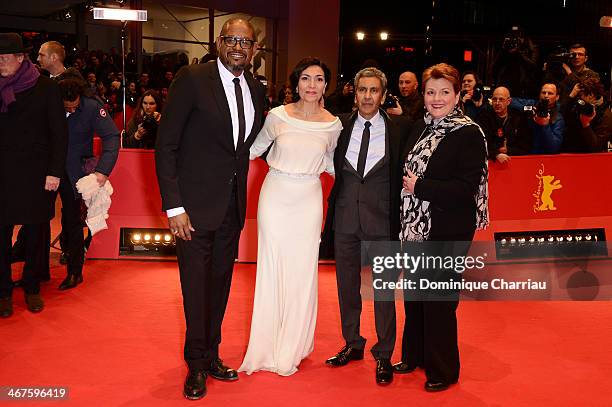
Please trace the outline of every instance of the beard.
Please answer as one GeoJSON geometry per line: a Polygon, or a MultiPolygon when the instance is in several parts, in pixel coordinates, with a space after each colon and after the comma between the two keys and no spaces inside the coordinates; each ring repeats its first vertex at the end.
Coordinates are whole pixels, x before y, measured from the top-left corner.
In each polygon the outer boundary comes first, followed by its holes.
{"type": "MultiPolygon", "coordinates": [[[[229,70],[234,73],[239,73],[243,72],[247,64],[247,54],[242,54],[245,58],[235,63],[234,59],[229,57],[229,52],[222,55],[221,61],[225,67],[229,70]]],[[[235,52],[234,50],[230,52],[235,52]]]]}

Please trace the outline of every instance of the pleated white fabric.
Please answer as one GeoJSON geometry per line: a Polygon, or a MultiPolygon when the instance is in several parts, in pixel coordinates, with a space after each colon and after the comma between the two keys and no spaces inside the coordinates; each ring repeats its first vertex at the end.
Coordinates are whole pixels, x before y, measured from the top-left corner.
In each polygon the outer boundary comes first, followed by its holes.
{"type": "Polygon", "coordinates": [[[322,192],[319,176],[325,169],[333,169],[332,157],[341,128],[339,120],[327,123],[302,121],[290,118],[281,106],[269,112],[265,125],[251,148],[251,159],[261,155],[273,141],[274,143],[267,157],[271,167],[263,183],[258,204],[258,257],[255,293],[249,345],[243,362],[239,369],[249,374],[262,370],[273,372],[285,376],[295,373],[300,362],[313,351],[317,309],[317,278],[319,241],[322,222],[322,192]]]}

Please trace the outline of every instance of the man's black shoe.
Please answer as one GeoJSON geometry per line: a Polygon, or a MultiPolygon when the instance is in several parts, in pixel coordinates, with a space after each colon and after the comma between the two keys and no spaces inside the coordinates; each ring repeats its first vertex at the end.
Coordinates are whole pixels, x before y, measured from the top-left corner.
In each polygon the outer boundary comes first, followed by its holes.
{"type": "Polygon", "coordinates": [[[393,369],[394,373],[403,374],[411,373],[415,370],[417,366],[411,365],[406,362],[401,361],[394,364],[393,365],[393,369]]]}
{"type": "Polygon", "coordinates": [[[197,400],[203,398],[206,394],[206,378],[207,376],[205,370],[190,370],[185,380],[183,393],[184,397],[190,400],[197,400]]]}
{"type": "Polygon", "coordinates": [[[44,308],[44,303],[40,295],[41,294],[30,294],[26,293],[25,296],[25,303],[26,301],[27,308],[30,312],[35,313],[41,312],[44,308]]]}
{"type": "Polygon", "coordinates": [[[57,289],[61,290],[65,290],[70,289],[75,287],[79,284],[83,282],[83,278],[82,274],[68,274],[68,275],[62,282],[57,289]]]}
{"type": "Polygon", "coordinates": [[[354,360],[362,360],[364,355],[364,349],[356,349],[349,346],[345,346],[335,355],[328,359],[324,362],[329,365],[334,367],[338,367],[343,366],[354,360]]]}
{"type": "Polygon", "coordinates": [[[10,296],[8,297],[0,298],[0,318],[6,318],[10,317],[13,313],[12,297],[10,296]]]}
{"type": "Polygon", "coordinates": [[[381,359],[377,359],[376,372],[376,383],[383,385],[390,384],[393,380],[393,368],[389,359],[383,358],[379,358],[381,359]]]}
{"type": "Polygon", "coordinates": [[[425,390],[428,392],[438,392],[446,390],[450,387],[450,385],[455,383],[450,383],[434,381],[429,381],[428,379],[425,384],[425,390]]]}
{"type": "Polygon", "coordinates": [[[217,358],[211,363],[211,367],[207,371],[210,376],[218,380],[227,381],[233,381],[238,380],[238,375],[237,371],[228,367],[224,365],[221,359],[217,358]]]}

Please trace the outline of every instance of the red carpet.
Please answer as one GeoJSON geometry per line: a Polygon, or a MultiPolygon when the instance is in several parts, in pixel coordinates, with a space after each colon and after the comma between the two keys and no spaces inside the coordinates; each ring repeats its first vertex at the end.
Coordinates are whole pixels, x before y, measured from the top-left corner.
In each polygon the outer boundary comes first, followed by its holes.
{"type": "MultiPolygon", "coordinates": [[[[382,388],[374,383],[374,363],[371,356],[340,369],[327,368],[322,362],[342,346],[334,270],[333,266],[320,266],[319,313],[314,353],[301,364],[299,372],[290,377],[279,377],[271,373],[242,374],[238,383],[224,383],[208,379],[208,396],[198,403],[184,400],[180,391],[187,370],[181,357],[184,327],[177,267],[175,262],[90,261],[86,263],[84,284],[66,293],[56,289],[65,272],[53,254],[52,281],[43,285],[42,292],[47,308],[39,315],[26,311],[21,288],[14,292],[15,314],[9,319],[0,321],[0,386],[68,386],[70,392],[69,401],[61,405],[100,406],[210,405],[305,406],[383,406],[400,405],[421,406],[436,405],[469,406],[609,406],[612,400],[611,371],[612,306],[606,302],[566,302],[508,303],[464,302],[459,308],[462,367],[460,383],[444,393],[428,394],[422,390],[424,376],[421,371],[403,376],[397,375],[390,386],[382,388]]],[[[242,263],[236,267],[230,300],[223,328],[222,356],[227,364],[237,368],[246,349],[254,285],[255,265],[242,263]]],[[[361,327],[371,346],[375,339],[372,304],[365,303],[361,327]]],[[[403,327],[403,310],[398,302],[398,327],[403,327]]],[[[399,358],[401,332],[397,339],[395,359],[399,358]]]]}

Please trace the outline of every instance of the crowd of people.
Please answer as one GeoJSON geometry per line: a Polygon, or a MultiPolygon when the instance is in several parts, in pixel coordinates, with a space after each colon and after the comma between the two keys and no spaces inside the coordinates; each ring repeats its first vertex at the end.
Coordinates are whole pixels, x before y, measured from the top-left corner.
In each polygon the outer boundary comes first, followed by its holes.
{"type": "MultiPolygon", "coordinates": [[[[530,78],[501,69],[498,85],[488,95],[475,72],[462,72],[443,62],[418,73],[407,71],[398,76],[398,97],[389,97],[387,76],[375,66],[365,66],[353,78],[330,93],[331,71],[317,57],[300,60],[274,103],[262,82],[245,70],[258,46],[254,27],[245,19],[235,18],[226,21],[216,41],[217,56],[206,63],[189,63],[185,56],[175,65],[158,58],[137,79],[127,79],[126,100],[135,109],[121,141],[124,148],[154,148],[163,209],[175,237],[186,325],[184,356],[189,370],[182,390],[186,399],[200,399],[206,394],[206,377],[235,382],[239,370],[250,374],[263,370],[289,377],[313,350],[317,310],[317,267],[320,254],[335,257],[343,347],[324,363],[337,368],[363,358],[366,340],[361,333],[361,243],[376,241],[429,242],[471,242],[477,229],[488,227],[488,159],[506,163],[512,155],[607,151],[612,133],[612,117],[599,76],[585,67],[587,49],[578,43],[570,48],[570,63],[561,82],[544,79],[537,95],[530,95],[530,78]],[[243,363],[237,371],[225,365],[220,357],[221,327],[229,295],[234,261],[246,214],[248,160],[264,157],[270,168],[261,190],[258,207],[258,262],[250,337],[243,363]],[[319,175],[326,171],[335,177],[321,238],[322,192],[319,175]]],[[[0,197],[0,317],[12,315],[12,238],[14,225],[23,225],[25,266],[21,283],[29,311],[40,312],[44,306],[40,293],[40,278],[48,269],[50,222],[58,189],[62,200],[62,224],[68,273],[59,289],[71,289],[83,282],[84,240],[78,180],[91,173],[103,189],[119,155],[120,135],[110,116],[121,106],[122,82],[116,49],[107,54],[80,52],[68,65],[63,45],[52,41],[41,45],[35,67],[18,34],[0,34],[0,197]],[[93,158],[94,132],[103,140],[102,156],[93,158]]],[[[455,291],[442,301],[406,301],[401,360],[391,363],[396,336],[395,303],[375,295],[374,306],[377,342],[370,350],[376,361],[375,380],[381,386],[392,382],[394,374],[405,374],[422,367],[426,375],[425,391],[443,391],[458,381],[460,372],[456,311],[459,301],[455,291]]],[[[469,246],[444,248],[455,256],[466,254],[469,246]]],[[[514,43],[503,48],[528,60],[514,43]]]]}

